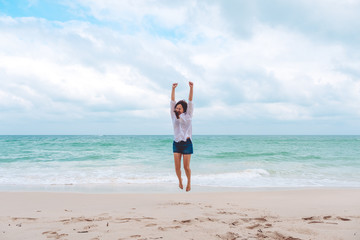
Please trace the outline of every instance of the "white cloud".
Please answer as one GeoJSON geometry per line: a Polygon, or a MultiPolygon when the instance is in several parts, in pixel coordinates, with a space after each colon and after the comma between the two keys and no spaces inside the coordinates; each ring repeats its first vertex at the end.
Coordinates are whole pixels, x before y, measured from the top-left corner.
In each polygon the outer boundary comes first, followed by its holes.
{"type": "MultiPolygon", "coordinates": [[[[109,55],[109,59],[97,59],[97,48],[101,48],[104,53],[112,51],[106,46],[98,43],[109,39],[98,39],[91,31],[91,26],[86,29],[82,28],[59,29],[49,27],[41,21],[35,19],[23,21],[21,18],[17,23],[13,23],[14,28],[2,31],[7,38],[2,38],[2,47],[0,62],[3,81],[1,85],[7,92],[16,94],[21,92],[27,101],[34,102],[33,107],[37,108],[44,105],[44,101],[48,103],[60,102],[66,105],[78,104],[84,107],[101,107],[114,110],[125,108],[140,108],[149,107],[147,103],[161,104],[166,99],[165,94],[158,94],[159,87],[155,82],[151,82],[146,76],[142,75],[134,65],[129,65],[122,62],[116,63],[109,55]],[[86,44],[89,49],[82,51],[82,44],[86,44]],[[100,69],[91,62],[99,61],[100,69]],[[33,26],[35,21],[39,26],[33,26]],[[27,87],[27,92],[21,90],[27,87]],[[21,28],[16,27],[26,28],[24,32],[21,28]]],[[[111,39],[112,43],[120,39],[111,39]]]]}
{"type": "Polygon", "coordinates": [[[192,4],[188,5],[181,4],[181,1],[155,1],[139,0],[135,2],[130,0],[119,1],[115,0],[105,0],[101,1],[91,0],[79,0],[78,4],[83,7],[89,8],[91,16],[103,21],[117,21],[127,25],[130,25],[138,27],[143,23],[145,17],[152,17],[156,24],[160,25],[163,27],[170,28],[182,25],[186,19],[187,9],[192,4]]]}
{"type": "MultiPolygon", "coordinates": [[[[247,121],[296,121],[360,119],[360,109],[357,105],[360,99],[360,65],[359,50],[353,49],[348,40],[324,41],[311,31],[303,30],[299,27],[290,28],[288,24],[274,24],[265,20],[256,9],[262,2],[243,7],[252,13],[239,17],[223,15],[228,5],[210,1],[165,2],[161,1],[100,1],[82,0],[68,5],[73,11],[78,8],[91,10],[86,15],[95,17],[100,23],[80,21],[54,22],[45,19],[0,17],[0,109],[8,113],[1,118],[3,122],[19,119],[78,120],[86,122],[88,118],[106,122],[112,119],[127,119],[130,125],[140,119],[163,123],[168,121],[168,104],[171,82],[180,82],[176,98],[187,98],[188,93],[187,80],[195,81],[195,98],[197,119],[205,126],[210,119],[214,121],[247,121]],[[237,34],[233,28],[239,18],[244,20],[237,29],[242,35],[237,34]]],[[[358,8],[356,3],[350,1],[337,7],[342,11],[320,9],[324,16],[323,25],[331,24],[331,16],[338,16],[344,23],[357,18],[349,8],[358,8]]],[[[315,22],[313,13],[305,17],[315,22]]],[[[304,10],[311,7],[304,3],[300,4],[304,10]]],[[[323,6],[324,2],[317,1],[315,5],[323,6]]],[[[325,26],[324,30],[329,31],[333,26],[325,26]]],[[[334,25],[333,32],[342,30],[334,25]]],[[[315,27],[321,29],[322,24],[315,27]]]]}

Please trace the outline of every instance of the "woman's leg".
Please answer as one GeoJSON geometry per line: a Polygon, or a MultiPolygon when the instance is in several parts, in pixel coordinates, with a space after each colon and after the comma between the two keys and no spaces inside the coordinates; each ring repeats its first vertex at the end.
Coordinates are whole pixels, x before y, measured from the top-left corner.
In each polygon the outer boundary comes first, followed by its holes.
{"type": "Polygon", "coordinates": [[[186,175],[188,180],[187,184],[186,191],[190,191],[191,189],[191,173],[190,164],[191,154],[184,154],[183,157],[183,162],[186,175]]]}
{"type": "Polygon", "coordinates": [[[183,154],[179,153],[174,153],[174,157],[175,167],[176,174],[178,178],[179,182],[179,188],[183,189],[183,187],[181,175],[181,155],[183,154]]]}

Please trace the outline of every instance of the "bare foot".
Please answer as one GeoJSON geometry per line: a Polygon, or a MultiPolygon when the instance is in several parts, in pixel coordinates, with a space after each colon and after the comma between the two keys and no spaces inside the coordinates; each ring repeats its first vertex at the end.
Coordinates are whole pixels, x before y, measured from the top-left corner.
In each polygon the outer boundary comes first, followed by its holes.
{"type": "Polygon", "coordinates": [[[191,186],[190,183],[188,183],[186,189],[187,192],[191,190],[191,186]]]}
{"type": "Polygon", "coordinates": [[[182,178],[180,182],[179,180],[179,188],[182,189],[183,189],[182,178]]]}

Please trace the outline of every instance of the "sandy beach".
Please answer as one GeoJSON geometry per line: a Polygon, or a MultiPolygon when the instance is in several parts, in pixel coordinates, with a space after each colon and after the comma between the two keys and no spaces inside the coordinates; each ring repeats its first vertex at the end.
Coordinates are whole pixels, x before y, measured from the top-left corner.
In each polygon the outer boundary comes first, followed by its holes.
{"type": "Polygon", "coordinates": [[[102,194],[34,192],[0,192],[0,239],[12,240],[25,239],[72,239],[83,240],[162,239],[178,240],[191,239],[279,239],[283,240],[306,239],[360,239],[360,189],[309,189],[305,190],[259,191],[238,192],[182,193],[102,194]]]}

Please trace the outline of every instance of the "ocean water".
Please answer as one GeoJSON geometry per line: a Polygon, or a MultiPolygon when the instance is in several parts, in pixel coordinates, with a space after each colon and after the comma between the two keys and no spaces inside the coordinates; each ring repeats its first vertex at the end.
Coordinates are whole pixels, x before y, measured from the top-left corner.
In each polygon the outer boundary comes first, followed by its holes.
{"type": "MultiPolygon", "coordinates": [[[[172,150],[172,136],[0,136],[0,190],[5,191],[43,190],[48,191],[56,190],[65,191],[88,191],[92,192],[103,191],[117,192],[156,191],[165,192],[178,190],[172,150]]],[[[191,160],[192,178],[192,185],[194,190],[212,190],[220,189],[225,190],[271,188],[351,187],[360,188],[360,136],[202,136],[193,136],[194,152],[191,160]]],[[[183,170],[184,185],[186,177],[183,170]]]]}

